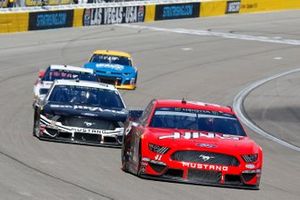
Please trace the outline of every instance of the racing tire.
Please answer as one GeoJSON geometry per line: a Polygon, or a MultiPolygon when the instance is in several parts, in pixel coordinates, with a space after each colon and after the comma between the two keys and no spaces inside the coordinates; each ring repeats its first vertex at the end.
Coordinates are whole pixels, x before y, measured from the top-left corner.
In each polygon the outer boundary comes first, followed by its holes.
{"type": "Polygon", "coordinates": [[[33,136],[39,138],[40,137],[39,133],[40,129],[40,121],[37,117],[37,115],[35,111],[33,126],[33,136]]]}
{"type": "Polygon", "coordinates": [[[125,172],[129,172],[128,167],[128,158],[126,156],[126,148],[125,143],[122,148],[121,157],[122,166],[121,169],[125,172]]]}
{"type": "Polygon", "coordinates": [[[138,163],[138,167],[137,168],[136,175],[140,177],[142,173],[141,166],[141,156],[142,158],[141,153],[141,140],[140,138],[139,144],[139,148],[138,163]]]}

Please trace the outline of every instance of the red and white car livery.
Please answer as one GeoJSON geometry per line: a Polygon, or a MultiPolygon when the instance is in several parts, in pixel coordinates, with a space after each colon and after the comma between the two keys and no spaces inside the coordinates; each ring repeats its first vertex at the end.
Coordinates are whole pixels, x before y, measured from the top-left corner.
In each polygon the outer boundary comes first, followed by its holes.
{"type": "Polygon", "coordinates": [[[152,100],[138,120],[132,121],[128,121],[125,126],[125,131],[122,152],[122,169],[142,177],[172,181],[186,182],[200,184],[259,189],[263,158],[262,148],[248,137],[236,116],[231,108],[212,104],[175,100],[152,100]]]}

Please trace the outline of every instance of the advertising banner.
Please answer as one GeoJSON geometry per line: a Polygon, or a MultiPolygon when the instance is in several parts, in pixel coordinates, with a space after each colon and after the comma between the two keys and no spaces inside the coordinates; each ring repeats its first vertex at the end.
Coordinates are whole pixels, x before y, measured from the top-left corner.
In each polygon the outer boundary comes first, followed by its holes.
{"type": "Polygon", "coordinates": [[[25,5],[28,6],[35,6],[50,5],[59,5],[72,4],[73,2],[73,0],[25,0],[25,5]]]}
{"type": "Polygon", "coordinates": [[[144,20],[145,10],[145,6],[128,6],[124,7],[119,7],[97,8],[84,9],[83,20],[83,25],[86,26],[94,25],[109,24],[126,23],[143,22],[144,20]]]}
{"type": "Polygon", "coordinates": [[[227,1],[227,3],[226,14],[239,13],[241,4],[240,0],[230,0],[232,1],[227,1]]]}
{"type": "Polygon", "coordinates": [[[182,4],[170,4],[156,5],[156,6],[155,20],[166,20],[171,19],[190,18],[199,17],[199,15],[200,3],[184,3],[182,4]]]}
{"type": "Polygon", "coordinates": [[[8,0],[0,0],[0,8],[6,8],[8,3],[8,0]]]}
{"type": "Polygon", "coordinates": [[[73,10],[59,10],[61,11],[57,11],[37,12],[33,12],[29,14],[29,30],[35,30],[48,29],[57,28],[68,27],[72,27],[73,23],[73,10]]]}

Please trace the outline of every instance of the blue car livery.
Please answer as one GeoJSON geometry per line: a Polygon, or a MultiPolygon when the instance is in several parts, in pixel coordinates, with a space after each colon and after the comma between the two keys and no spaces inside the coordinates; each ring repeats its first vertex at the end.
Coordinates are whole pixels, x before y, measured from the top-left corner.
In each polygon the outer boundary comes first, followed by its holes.
{"type": "Polygon", "coordinates": [[[132,66],[132,62],[130,54],[123,52],[118,51],[100,50],[96,50],[93,54],[89,62],[84,65],[85,68],[93,69],[97,76],[100,81],[106,83],[110,84],[115,85],[116,88],[121,89],[127,89],[132,90],[136,88],[136,84],[137,80],[138,72],[136,68],[132,66]]]}

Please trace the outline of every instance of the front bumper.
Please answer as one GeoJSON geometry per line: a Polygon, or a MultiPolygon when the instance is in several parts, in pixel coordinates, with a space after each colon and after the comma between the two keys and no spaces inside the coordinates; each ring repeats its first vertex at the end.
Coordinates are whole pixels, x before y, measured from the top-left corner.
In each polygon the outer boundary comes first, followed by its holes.
{"type": "Polygon", "coordinates": [[[70,127],[54,123],[49,120],[45,117],[41,115],[40,124],[39,139],[44,140],[78,144],[86,144],[96,146],[122,147],[123,132],[122,129],[114,130],[106,130],[92,129],[77,127],[70,127]]]}
{"type": "Polygon", "coordinates": [[[141,163],[140,176],[146,178],[166,181],[187,183],[196,184],[216,186],[232,187],[236,188],[255,189],[259,189],[259,186],[261,174],[261,166],[258,164],[255,168],[250,170],[245,168],[241,162],[239,166],[228,166],[211,164],[195,163],[188,163],[180,161],[175,161],[170,158],[166,157],[155,157],[160,159],[159,161],[154,157],[151,159],[147,157],[142,157],[141,163]]]}
{"type": "Polygon", "coordinates": [[[105,76],[101,74],[97,74],[98,80],[101,82],[113,85],[118,89],[133,90],[136,88],[136,78],[132,77],[114,76],[105,76]]]}
{"type": "Polygon", "coordinates": [[[120,148],[121,146],[121,144],[111,143],[108,142],[104,143],[93,142],[80,140],[73,140],[61,138],[52,138],[45,136],[40,136],[39,139],[45,141],[53,142],[66,143],[74,144],[85,145],[94,146],[109,147],[120,148]]]}
{"type": "Polygon", "coordinates": [[[255,190],[259,190],[259,186],[255,185],[230,184],[226,183],[216,183],[199,181],[191,180],[180,178],[169,177],[161,176],[156,176],[145,174],[140,174],[140,177],[143,178],[153,180],[163,181],[170,182],[182,183],[189,184],[201,185],[210,186],[222,187],[231,188],[244,189],[255,190]]]}
{"type": "Polygon", "coordinates": [[[116,88],[119,89],[132,90],[136,89],[136,85],[135,84],[129,85],[131,84],[127,85],[115,85],[116,88]]]}

